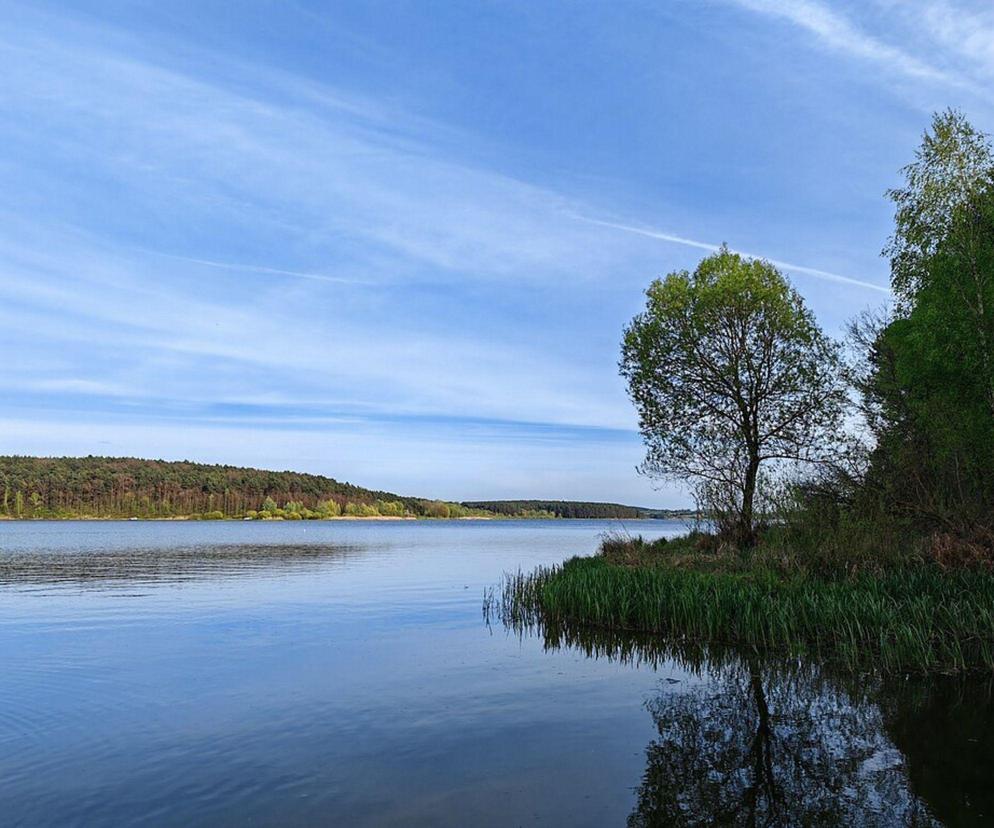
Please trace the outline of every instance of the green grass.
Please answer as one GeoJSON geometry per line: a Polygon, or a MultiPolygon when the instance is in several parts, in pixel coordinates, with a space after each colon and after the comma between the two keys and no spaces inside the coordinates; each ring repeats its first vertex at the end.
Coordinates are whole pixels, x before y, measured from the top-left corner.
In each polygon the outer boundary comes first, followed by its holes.
{"type": "Polygon", "coordinates": [[[562,565],[507,577],[500,600],[491,599],[492,609],[498,606],[506,623],[514,626],[579,624],[608,629],[647,632],[677,640],[728,645],[791,655],[816,655],[855,669],[874,669],[882,672],[994,670],[994,575],[979,570],[942,571],[929,565],[849,577],[826,578],[804,574],[786,574],[758,566],[744,571],[705,571],[669,565],[624,565],[597,558],[575,558],[562,565]]]}

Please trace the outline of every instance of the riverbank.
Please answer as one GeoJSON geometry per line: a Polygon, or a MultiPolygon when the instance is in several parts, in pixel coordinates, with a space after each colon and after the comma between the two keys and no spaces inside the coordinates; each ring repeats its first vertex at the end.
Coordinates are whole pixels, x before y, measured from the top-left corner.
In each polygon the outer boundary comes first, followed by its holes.
{"type": "Polygon", "coordinates": [[[786,571],[727,552],[699,553],[682,538],[668,553],[660,552],[666,545],[607,540],[598,555],[506,578],[499,608],[506,622],[519,625],[572,624],[606,629],[635,631],[706,644],[732,645],[790,657],[817,656],[851,669],[888,673],[994,671],[994,574],[976,569],[944,570],[925,564],[851,576],[828,576],[786,571]]]}

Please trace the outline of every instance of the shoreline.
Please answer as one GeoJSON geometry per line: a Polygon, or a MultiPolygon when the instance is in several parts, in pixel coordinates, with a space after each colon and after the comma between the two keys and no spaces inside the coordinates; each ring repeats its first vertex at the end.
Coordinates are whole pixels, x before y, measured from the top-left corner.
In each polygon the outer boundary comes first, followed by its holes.
{"type": "Polygon", "coordinates": [[[676,516],[664,518],[599,518],[537,517],[505,515],[479,516],[465,516],[442,518],[422,516],[366,516],[344,515],[332,517],[296,520],[283,518],[248,518],[244,517],[206,518],[183,516],[145,517],[83,516],[59,517],[55,516],[39,517],[23,517],[19,518],[7,515],[0,515],[0,522],[16,523],[89,521],[96,522],[176,522],[207,523],[272,523],[276,522],[291,523],[301,522],[318,523],[341,521],[496,521],[544,521],[581,522],[585,521],[608,522],[628,522],[649,523],[673,521],[686,521],[693,517],[676,516]]]}
{"type": "Polygon", "coordinates": [[[529,574],[506,575],[500,591],[486,597],[483,611],[497,613],[507,626],[600,630],[645,634],[708,646],[730,646],[790,657],[813,657],[856,672],[867,671],[885,674],[994,672],[994,572],[976,568],[942,569],[932,564],[906,564],[859,574],[834,574],[781,570],[744,556],[738,569],[715,554],[696,554],[688,548],[687,537],[659,545],[647,553],[644,543],[637,557],[615,547],[592,557],[574,557],[557,566],[539,567],[529,574]]]}

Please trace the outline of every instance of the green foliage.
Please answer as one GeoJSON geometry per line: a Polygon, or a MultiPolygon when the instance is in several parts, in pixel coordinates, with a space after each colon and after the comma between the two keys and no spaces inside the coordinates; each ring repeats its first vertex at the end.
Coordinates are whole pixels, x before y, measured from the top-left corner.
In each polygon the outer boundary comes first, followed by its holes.
{"type": "Polygon", "coordinates": [[[539,500],[497,500],[485,501],[462,502],[462,506],[475,510],[482,510],[509,517],[535,516],[577,519],[639,519],[652,516],[656,513],[651,510],[611,503],[539,500]]]}
{"type": "Polygon", "coordinates": [[[377,510],[380,515],[390,517],[405,517],[406,511],[404,504],[398,501],[388,501],[378,500],[375,505],[377,510]]]}
{"type": "Polygon", "coordinates": [[[931,260],[940,244],[949,235],[956,212],[981,190],[991,186],[994,167],[994,150],[989,137],[973,127],[962,114],[953,109],[933,115],[931,130],[926,132],[913,162],[904,168],[905,186],[889,190],[888,195],[895,205],[895,231],[884,251],[891,261],[892,285],[896,295],[905,307],[914,305],[919,291],[927,283],[931,260]]]}
{"type": "Polygon", "coordinates": [[[970,570],[948,573],[930,567],[910,568],[881,575],[829,580],[806,576],[786,577],[758,567],[747,573],[711,573],[671,567],[627,567],[610,564],[602,558],[574,558],[561,567],[541,568],[532,574],[512,576],[505,584],[502,612],[512,623],[552,625],[573,622],[611,629],[643,631],[671,638],[719,642],[793,655],[816,653],[837,660],[850,669],[876,668],[883,672],[994,669],[994,575],[970,570]]]}
{"type": "Polygon", "coordinates": [[[70,458],[14,457],[0,457],[0,481],[4,485],[0,514],[12,517],[125,517],[158,518],[191,516],[219,511],[226,517],[248,517],[252,519],[318,519],[340,517],[351,502],[351,516],[492,517],[499,515],[522,517],[629,517],[639,510],[607,504],[607,508],[591,514],[589,507],[599,508],[605,504],[576,504],[568,502],[514,501],[515,506],[490,509],[483,504],[458,504],[404,497],[386,492],[369,490],[328,478],[311,475],[191,463],[100,457],[70,458]]]}
{"type": "Polygon", "coordinates": [[[340,516],[342,511],[338,502],[334,500],[324,500],[317,503],[316,512],[320,518],[330,518],[340,516]]]}
{"type": "Polygon", "coordinates": [[[873,325],[854,326],[854,340],[869,353],[856,379],[875,444],[858,506],[908,517],[925,531],[953,531],[963,535],[994,532],[994,159],[989,140],[954,112],[937,115],[913,163],[906,168],[907,186],[890,193],[897,206],[895,234],[890,246],[893,287],[901,302],[897,315],[873,325]]]}
{"type": "Polygon", "coordinates": [[[435,518],[450,518],[450,509],[448,504],[440,501],[434,501],[426,504],[425,507],[425,512],[427,516],[435,518]]]}
{"type": "Polygon", "coordinates": [[[419,500],[386,492],[370,490],[321,476],[289,472],[277,472],[229,466],[110,457],[52,458],[0,456],[0,480],[5,488],[0,513],[12,517],[175,517],[219,511],[228,518],[260,511],[272,519],[296,514],[303,519],[307,510],[319,513],[318,503],[336,503],[323,511],[329,516],[345,502],[402,504],[404,510],[416,510],[419,500]]]}
{"type": "Polygon", "coordinates": [[[763,480],[760,473],[765,464],[820,462],[835,455],[845,395],[837,346],[823,334],[801,298],[776,269],[764,261],[747,260],[725,248],[701,261],[694,273],[675,272],[649,286],[646,309],[625,330],[620,367],[638,414],[647,453],[642,469],[647,474],[691,483],[700,502],[739,543],[750,544],[754,537],[754,502],[763,480]]]}
{"type": "Polygon", "coordinates": [[[346,506],[344,515],[354,517],[372,517],[379,516],[379,512],[375,506],[371,504],[349,502],[346,506]]]}

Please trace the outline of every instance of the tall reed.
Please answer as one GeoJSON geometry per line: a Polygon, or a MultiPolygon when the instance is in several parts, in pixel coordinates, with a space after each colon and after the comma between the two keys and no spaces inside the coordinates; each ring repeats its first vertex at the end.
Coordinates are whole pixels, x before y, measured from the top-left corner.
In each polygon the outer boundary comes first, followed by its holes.
{"type": "Polygon", "coordinates": [[[656,633],[670,638],[749,647],[792,655],[815,654],[842,662],[846,667],[878,669],[883,672],[994,670],[994,575],[970,570],[945,572],[927,566],[834,580],[805,575],[788,576],[762,569],[745,573],[712,573],[666,567],[630,567],[614,565],[601,558],[573,558],[560,567],[541,568],[530,574],[519,573],[505,578],[500,608],[505,622],[516,626],[570,622],[605,628],[656,633]]]}

